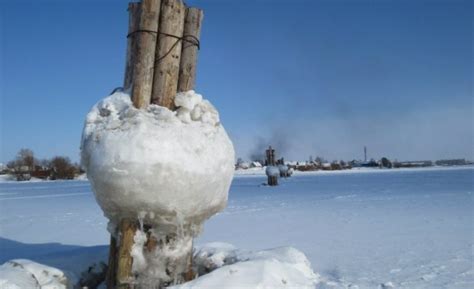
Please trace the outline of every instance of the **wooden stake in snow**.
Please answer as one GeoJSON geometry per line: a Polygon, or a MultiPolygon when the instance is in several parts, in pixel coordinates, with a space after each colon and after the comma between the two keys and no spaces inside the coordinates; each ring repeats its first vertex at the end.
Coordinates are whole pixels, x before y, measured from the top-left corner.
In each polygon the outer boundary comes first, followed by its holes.
{"type": "Polygon", "coordinates": [[[109,252],[109,256],[107,272],[106,277],[106,285],[107,289],[111,289],[115,288],[115,280],[117,256],[117,244],[115,236],[111,236],[110,243],[109,252]]]}
{"type": "Polygon", "coordinates": [[[140,3],[136,2],[131,2],[128,7],[129,15],[129,24],[127,44],[126,63],[124,82],[124,90],[128,90],[132,86],[133,80],[133,70],[136,56],[137,44],[138,33],[134,33],[139,29],[140,11],[140,3]]]}
{"type": "Polygon", "coordinates": [[[139,29],[132,33],[138,34],[137,39],[136,59],[133,65],[132,80],[133,78],[132,91],[132,100],[135,107],[140,108],[144,108],[148,106],[150,102],[152,90],[156,47],[158,27],[158,23],[160,12],[161,0],[143,0],[141,4],[139,25],[139,29]]]}
{"type": "MultiPolygon", "coordinates": [[[[269,147],[266,151],[266,165],[269,166],[275,166],[276,162],[275,161],[275,151],[270,145],[269,147]]],[[[273,186],[279,185],[278,184],[278,176],[272,175],[268,175],[268,185],[273,186]]]]}
{"type": "Polygon", "coordinates": [[[198,54],[201,25],[203,17],[203,10],[196,8],[186,8],[186,14],[184,28],[180,67],[178,85],[178,92],[186,91],[194,89],[196,76],[197,56],[198,54]]]}
{"type": "Polygon", "coordinates": [[[129,289],[133,288],[130,282],[132,278],[131,273],[132,266],[133,260],[131,256],[131,249],[134,243],[134,236],[137,229],[136,222],[131,221],[124,218],[121,222],[119,229],[120,239],[120,244],[118,252],[117,260],[116,283],[116,289],[129,289]]]}
{"type": "MultiPolygon", "coordinates": [[[[142,0],[142,3],[129,3],[129,28],[124,86],[125,91],[131,89],[131,95],[134,106],[141,109],[145,108],[152,103],[174,110],[174,97],[178,91],[186,91],[194,88],[196,73],[196,65],[201,25],[203,14],[202,10],[195,8],[187,8],[182,0],[142,0]]],[[[131,252],[137,227],[137,220],[123,219],[119,225],[115,237],[111,237],[109,256],[109,266],[107,274],[107,289],[133,289],[135,277],[131,274],[133,261],[131,252]]],[[[162,261],[167,274],[175,278],[174,282],[193,279],[195,275],[192,269],[192,237],[189,248],[180,260],[162,261]]],[[[158,241],[150,232],[151,225],[144,225],[148,237],[145,247],[147,252],[155,252],[159,256],[164,247],[174,247],[174,243],[182,241],[183,236],[169,235],[158,241]]],[[[157,284],[157,286],[164,286],[168,284],[157,284]]]]}
{"type": "Polygon", "coordinates": [[[151,102],[174,110],[174,98],[177,92],[179,69],[181,55],[182,39],[184,26],[185,6],[181,0],[163,0],[161,10],[158,44],[155,60],[155,70],[154,77],[152,98],[151,102]]]}
{"type": "MultiPolygon", "coordinates": [[[[126,69],[124,83],[124,90],[131,88],[132,100],[135,107],[140,108],[144,108],[148,106],[150,102],[152,89],[153,75],[158,28],[158,23],[161,5],[161,0],[143,0],[142,3],[129,3],[129,31],[127,45],[126,69]]],[[[109,265],[107,275],[107,289],[120,288],[127,289],[132,287],[129,283],[131,276],[131,267],[133,262],[130,252],[133,242],[133,237],[136,230],[135,222],[124,219],[121,223],[119,229],[120,240],[111,237],[109,256],[109,265]],[[119,247],[117,253],[116,244],[119,240],[119,247]]]]}

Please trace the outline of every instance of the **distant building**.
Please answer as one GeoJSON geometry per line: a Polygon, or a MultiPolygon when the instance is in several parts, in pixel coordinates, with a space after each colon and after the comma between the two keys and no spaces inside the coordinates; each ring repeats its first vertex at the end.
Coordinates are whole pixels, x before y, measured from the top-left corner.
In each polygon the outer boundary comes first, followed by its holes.
{"type": "Polygon", "coordinates": [[[324,170],[329,170],[333,169],[331,167],[331,163],[327,162],[321,164],[321,168],[324,170]]]}
{"type": "Polygon", "coordinates": [[[395,162],[393,163],[393,167],[396,168],[405,168],[424,167],[428,167],[433,166],[433,162],[428,160],[426,161],[413,161],[395,162]]]}
{"type": "Polygon", "coordinates": [[[241,161],[243,162],[238,162],[236,165],[236,169],[248,169],[250,166],[251,165],[247,162],[245,162],[241,161]]]}
{"type": "Polygon", "coordinates": [[[371,161],[365,161],[359,165],[362,167],[377,167],[379,166],[378,162],[373,159],[369,160],[371,161]]]}
{"type": "Polygon", "coordinates": [[[440,166],[452,166],[465,165],[470,164],[464,159],[447,159],[445,160],[438,160],[434,163],[437,165],[440,166]]]}
{"type": "Polygon", "coordinates": [[[250,168],[261,168],[263,167],[261,163],[257,161],[254,161],[250,163],[250,168]]]}

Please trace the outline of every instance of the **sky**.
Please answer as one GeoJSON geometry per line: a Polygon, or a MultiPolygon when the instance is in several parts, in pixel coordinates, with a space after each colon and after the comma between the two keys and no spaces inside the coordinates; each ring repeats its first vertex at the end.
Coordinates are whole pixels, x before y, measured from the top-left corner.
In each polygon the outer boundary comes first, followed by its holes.
{"type": "MultiPolygon", "coordinates": [[[[318,1],[215,1],[188,1],[188,5],[203,8],[205,13],[199,55],[196,90],[218,107],[222,121],[234,144],[237,156],[246,159],[271,143],[277,148],[277,157],[283,156],[288,160],[302,160],[318,156],[331,160],[363,159],[363,147],[367,146],[369,157],[408,160],[459,158],[474,159],[473,46],[473,1],[442,0],[318,1]]],[[[0,162],[11,160],[20,148],[31,148],[39,159],[63,154],[78,162],[80,140],[85,116],[90,108],[123,82],[128,21],[127,1],[36,0],[1,1],[0,9],[0,162]]]]}

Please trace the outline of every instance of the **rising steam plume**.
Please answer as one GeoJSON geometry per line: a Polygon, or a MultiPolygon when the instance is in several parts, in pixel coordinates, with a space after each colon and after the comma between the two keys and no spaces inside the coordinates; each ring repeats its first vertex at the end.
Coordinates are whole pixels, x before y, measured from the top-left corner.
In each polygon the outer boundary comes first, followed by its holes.
{"type": "Polygon", "coordinates": [[[251,161],[261,161],[265,159],[265,150],[271,145],[275,149],[276,157],[279,158],[284,157],[286,153],[290,152],[291,144],[291,139],[288,135],[286,131],[278,130],[274,130],[269,137],[265,137],[261,136],[257,137],[255,143],[253,147],[250,151],[248,156],[251,161]]]}

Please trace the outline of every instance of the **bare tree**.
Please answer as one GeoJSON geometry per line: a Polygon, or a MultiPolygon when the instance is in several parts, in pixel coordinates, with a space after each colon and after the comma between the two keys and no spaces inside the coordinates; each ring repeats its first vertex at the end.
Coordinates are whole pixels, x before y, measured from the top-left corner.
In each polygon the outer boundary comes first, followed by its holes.
{"type": "Polygon", "coordinates": [[[34,154],[32,150],[31,149],[23,148],[17,153],[16,160],[17,166],[26,166],[30,171],[34,169],[35,161],[34,154]]]}
{"type": "Polygon", "coordinates": [[[67,157],[57,156],[53,158],[52,159],[50,163],[51,165],[52,175],[52,179],[73,179],[76,171],[75,167],[72,164],[69,158],[67,157]]]}
{"type": "Polygon", "coordinates": [[[316,164],[320,165],[326,161],[321,157],[317,156],[314,161],[315,161],[316,164]]]}
{"type": "Polygon", "coordinates": [[[381,160],[381,166],[387,168],[392,168],[392,163],[388,158],[384,157],[381,160]]]}
{"type": "Polygon", "coordinates": [[[52,167],[51,166],[51,161],[48,159],[42,159],[37,161],[37,165],[41,167],[41,169],[48,168],[52,167]]]}
{"type": "Polygon", "coordinates": [[[7,166],[8,169],[13,170],[17,167],[17,164],[15,160],[11,160],[13,161],[9,161],[6,166],[7,166]]]}

